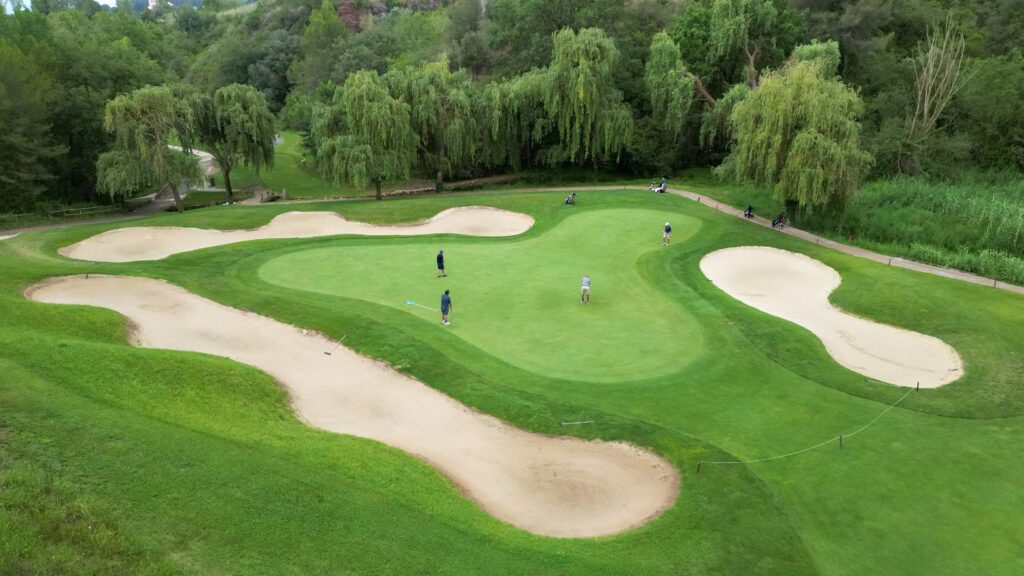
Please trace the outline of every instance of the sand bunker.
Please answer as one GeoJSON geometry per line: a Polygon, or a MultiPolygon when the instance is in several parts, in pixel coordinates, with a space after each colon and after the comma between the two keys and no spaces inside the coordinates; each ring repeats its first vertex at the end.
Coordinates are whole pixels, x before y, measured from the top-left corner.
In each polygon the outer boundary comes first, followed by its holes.
{"type": "Polygon", "coordinates": [[[937,338],[867,320],[835,308],[828,300],[828,295],[840,285],[841,277],[835,270],[820,262],[804,255],[767,247],[739,247],[720,250],[706,255],[700,262],[701,270],[715,285],[733,297],[757,309],[793,322],[809,330],[821,339],[827,350],[840,364],[854,371],[884,382],[902,386],[939,387],[962,376],[962,362],[955,350],[937,338]]]}
{"type": "Polygon", "coordinates": [[[446,233],[473,236],[513,236],[527,231],[534,223],[533,218],[527,215],[493,208],[476,206],[447,209],[427,220],[412,224],[382,226],[350,221],[335,212],[288,212],[275,217],[271,222],[259,228],[247,230],[223,230],[176,227],[133,227],[117,229],[102,233],[61,249],[60,253],[70,258],[103,262],[126,262],[162,259],[174,254],[233,243],[259,239],[305,238],[346,234],[375,236],[390,235],[421,235],[446,233]]]}
{"type": "Polygon", "coordinates": [[[17,236],[18,234],[16,233],[14,234],[8,234],[6,235],[0,234],[0,241],[1,241],[13,238],[17,236]]]}
{"type": "Polygon", "coordinates": [[[41,302],[100,306],[122,313],[135,325],[134,344],[146,347],[202,352],[226,357],[261,369],[280,381],[290,393],[292,406],[304,421],[321,429],[379,440],[422,458],[451,478],[465,493],[497,518],[537,534],[560,537],[588,537],[612,534],[636,527],[658,516],[675,501],[679,487],[678,473],[670,463],[650,452],[624,443],[590,441],[527,432],[472,410],[445,395],[380,363],[338,346],[331,356],[323,354],[335,346],[328,339],[259,315],[217,304],[166,282],[136,277],[82,276],[52,279],[27,290],[27,296],[41,302]]]}

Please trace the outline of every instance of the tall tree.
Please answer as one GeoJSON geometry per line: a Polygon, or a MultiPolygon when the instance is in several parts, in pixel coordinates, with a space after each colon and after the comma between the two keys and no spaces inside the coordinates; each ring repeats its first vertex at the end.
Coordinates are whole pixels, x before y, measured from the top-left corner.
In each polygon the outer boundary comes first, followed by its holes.
{"type": "Polygon", "coordinates": [[[107,103],[104,116],[104,128],[114,136],[114,148],[98,159],[98,169],[104,170],[99,179],[103,191],[114,197],[139,189],[153,181],[170,186],[178,212],[185,210],[177,187],[202,177],[195,156],[171,149],[169,145],[174,138],[188,143],[188,131],[191,121],[189,108],[166,87],[146,87],[119,96],[107,103]]]}
{"type": "Polygon", "coordinates": [[[737,105],[732,115],[735,146],[723,169],[741,180],[747,180],[773,186],[779,198],[804,208],[843,206],[856,190],[871,160],[869,155],[860,149],[860,117],[864,107],[857,93],[826,72],[826,63],[818,59],[790,63],[780,71],[766,74],[758,89],[753,91],[737,105]]]}
{"type": "Polygon", "coordinates": [[[319,106],[315,109],[311,133],[318,165],[322,173],[336,182],[348,182],[359,188],[375,185],[377,200],[382,198],[381,185],[384,181],[408,177],[416,155],[416,137],[412,130],[408,105],[392,97],[376,71],[360,71],[350,75],[343,87],[338,89],[330,106],[319,106]]]}
{"type": "Polygon", "coordinates": [[[615,87],[612,73],[617,61],[618,53],[612,40],[599,29],[587,28],[577,33],[570,29],[563,29],[555,35],[553,60],[549,68],[545,97],[545,107],[559,135],[559,148],[549,158],[549,162],[582,162],[590,160],[617,158],[628,142],[633,130],[632,111],[623,103],[621,92],[615,87]]]}
{"type": "MultiPolygon", "coordinates": [[[[918,150],[936,127],[939,119],[956,94],[966,84],[966,77],[964,73],[964,53],[965,43],[963,35],[957,28],[950,17],[943,24],[929,31],[926,41],[920,46],[914,62],[915,82],[915,99],[914,108],[907,121],[907,140],[911,151],[918,150]]],[[[916,171],[918,161],[912,151],[901,163],[901,167],[916,171]]]]}
{"type": "Polygon", "coordinates": [[[302,57],[293,61],[288,72],[289,79],[300,89],[307,93],[312,92],[314,88],[326,79],[331,71],[336,54],[333,49],[337,42],[348,36],[348,29],[340,18],[332,0],[323,0],[321,6],[311,12],[308,23],[300,40],[302,57]]]}
{"type": "Polygon", "coordinates": [[[684,127],[694,96],[694,84],[692,76],[687,74],[680,57],[679,48],[666,32],[659,32],[653,39],[650,50],[650,56],[645,68],[645,84],[647,89],[652,112],[652,119],[671,133],[674,142],[684,127]]]}
{"type": "Polygon", "coordinates": [[[475,160],[478,142],[477,101],[477,90],[472,78],[463,71],[452,74],[446,57],[422,67],[392,70],[383,78],[390,88],[391,94],[409,106],[413,128],[419,138],[418,149],[421,163],[434,171],[436,192],[440,193],[443,189],[444,174],[451,174],[456,167],[475,160]]]}
{"type": "Polygon", "coordinates": [[[195,145],[209,152],[216,160],[221,170],[229,200],[233,200],[233,190],[230,177],[231,171],[240,164],[253,166],[258,172],[262,167],[272,167],[274,158],[275,118],[270,112],[264,96],[250,85],[232,84],[217,90],[212,96],[194,93],[188,99],[191,108],[192,128],[190,138],[195,145]]]}
{"type": "Polygon", "coordinates": [[[483,134],[484,148],[487,162],[493,165],[509,164],[515,171],[524,166],[531,167],[542,138],[550,131],[551,122],[544,108],[544,99],[549,79],[546,70],[535,69],[521,75],[502,81],[492,81],[482,90],[481,105],[483,111],[482,118],[485,123],[483,134]]]}
{"type": "Polygon", "coordinates": [[[764,51],[775,39],[775,31],[780,15],[780,10],[772,0],[717,0],[712,4],[710,21],[712,48],[709,56],[718,59],[732,55],[737,51],[741,51],[747,62],[747,81],[752,88],[756,88],[759,80],[758,66],[764,51]]]}
{"type": "Polygon", "coordinates": [[[30,210],[38,196],[45,191],[47,184],[54,179],[49,163],[64,151],[54,144],[49,128],[50,106],[52,99],[52,80],[28,55],[0,40],[0,100],[0,165],[0,210],[17,212],[30,210]]]}

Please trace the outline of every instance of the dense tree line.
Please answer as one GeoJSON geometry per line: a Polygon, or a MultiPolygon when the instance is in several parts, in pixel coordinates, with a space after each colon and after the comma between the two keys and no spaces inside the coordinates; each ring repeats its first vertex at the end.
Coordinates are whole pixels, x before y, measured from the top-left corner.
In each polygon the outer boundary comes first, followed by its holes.
{"type": "MultiPolygon", "coordinates": [[[[327,178],[368,186],[416,174],[437,179],[537,168],[578,165],[633,174],[669,174],[693,166],[713,166],[724,176],[772,185],[781,197],[801,205],[841,207],[864,178],[908,174],[949,177],[970,169],[1024,170],[1024,4],[1002,0],[933,1],[711,0],[458,0],[454,1],[282,0],[238,8],[223,1],[160,3],[151,11],[126,1],[109,10],[89,0],[53,0],[13,9],[0,19],[0,134],[5,152],[0,161],[0,211],[23,211],[48,202],[98,201],[153,179],[112,178],[112,155],[127,153],[107,104],[147,86],[164,86],[196,116],[216,117],[213,104],[240,85],[250,87],[283,126],[305,132],[310,155],[327,178]]],[[[221,152],[209,130],[191,145],[213,149],[222,165],[265,164],[265,134],[250,134],[250,150],[221,152]]],[[[259,116],[261,107],[250,104],[234,108],[259,116]]]]}

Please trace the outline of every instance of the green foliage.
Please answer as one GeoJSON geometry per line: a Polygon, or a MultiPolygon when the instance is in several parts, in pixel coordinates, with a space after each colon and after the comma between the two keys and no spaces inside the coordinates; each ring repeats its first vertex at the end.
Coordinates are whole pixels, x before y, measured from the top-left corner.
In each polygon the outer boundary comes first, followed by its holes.
{"type": "Polygon", "coordinates": [[[732,135],[731,117],[737,105],[744,101],[751,94],[751,89],[748,83],[739,83],[730,88],[722,97],[718,98],[714,106],[705,108],[702,118],[699,137],[701,146],[708,148],[714,147],[717,141],[729,141],[732,135]]]}
{"type": "Polygon", "coordinates": [[[53,85],[52,78],[38,66],[30,56],[7,44],[0,38],[0,103],[0,208],[0,212],[23,212],[31,209],[53,179],[52,161],[66,151],[55,145],[50,135],[49,119],[53,85]]]}
{"type": "Polygon", "coordinates": [[[181,203],[177,196],[177,186],[201,178],[197,160],[192,155],[179,153],[168,147],[174,139],[186,143],[192,116],[188,106],[165,87],[147,87],[119,96],[107,104],[104,117],[104,128],[114,136],[114,155],[106,155],[98,164],[105,170],[100,183],[110,188],[100,189],[113,197],[123,196],[134,186],[141,187],[152,181],[166,184],[175,190],[175,197],[181,211],[181,203]]]}
{"type": "Polygon", "coordinates": [[[749,59],[754,59],[756,53],[760,52],[762,43],[773,41],[773,33],[780,11],[772,0],[716,0],[711,5],[710,15],[711,37],[711,51],[708,55],[715,60],[733,54],[737,51],[743,51],[749,59]]]}
{"type": "Polygon", "coordinates": [[[737,83],[742,82],[755,86],[762,68],[780,65],[791,49],[804,36],[801,16],[788,8],[787,3],[781,0],[711,0],[688,2],[670,30],[670,34],[680,47],[683,61],[691,71],[701,79],[711,94],[721,94],[737,83]]]}
{"type": "Polygon", "coordinates": [[[731,118],[736,143],[727,165],[737,178],[774,186],[779,197],[805,208],[843,206],[857,189],[870,161],[870,156],[859,148],[860,126],[858,119],[864,109],[858,94],[840,81],[823,77],[821,62],[799,62],[765,76],[760,86],[736,106],[731,118]]]}
{"type": "Polygon", "coordinates": [[[479,0],[456,0],[448,11],[449,23],[447,29],[447,41],[451,49],[453,60],[459,67],[469,69],[475,74],[483,73],[490,67],[492,56],[487,41],[485,27],[486,23],[484,7],[484,3],[479,0]]]}
{"type": "Polygon", "coordinates": [[[302,35],[300,42],[302,56],[293,61],[288,72],[289,77],[298,89],[307,93],[311,91],[329,76],[335,55],[334,50],[335,44],[348,36],[348,30],[339,17],[332,0],[323,0],[321,6],[310,14],[309,21],[302,35]]]}
{"type": "Polygon", "coordinates": [[[483,88],[481,96],[481,107],[485,121],[484,142],[482,147],[487,154],[489,163],[496,165],[507,164],[518,171],[523,165],[530,166],[545,135],[550,131],[552,123],[544,109],[544,99],[548,81],[547,70],[533,70],[505,81],[490,82],[483,88]]]}
{"type": "Polygon", "coordinates": [[[971,78],[959,95],[955,105],[957,110],[955,126],[970,135],[972,144],[971,158],[984,166],[1009,167],[1024,171],[1024,56],[1020,50],[1009,54],[975,61],[969,72],[971,78]]]}
{"type": "Polygon", "coordinates": [[[378,199],[381,195],[380,186],[383,181],[408,177],[415,155],[416,137],[411,128],[409,106],[389,95],[387,88],[375,71],[360,71],[351,75],[343,87],[338,89],[330,106],[319,106],[314,113],[311,136],[315,144],[318,165],[324,176],[338,182],[348,182],[362,189],[372,184],[376,186],[378,199]]]}
{"type": "Polygon", "coordinates": [[[613,41],[598,29],[588,28],[576,33],[569,29],[564,29],[555,35],[553,60],[548,71],[550,77],[545,94],[545,108],[554,122],[560,141],[559,147],[549,159],[551,163],[565,161],[581,163],[590,160],[617,158],[627,143],[632,131],[633,120],[631,111],[621,100],[621,94],[614,86],[612,75],[618,56],[613,41]]]}
{"type": "Polygon", "coordinates": [[[437,190],[441,192],[442,174],[451,174],[455,168],[472,163],[476,158],[479,137],[478,112],[478,97],[476,85],[465,72],[451,73],[446,57],[422,67],[394,69],[384,76],[383,81],[388,85],[391,95],[408,105],[413,129],[419,140],[418,152],[421,164],[432,168],[437,174],[437,190]]]}
{"type": "Polygon", "coordinates": [[[838,43],[833,40],[822,42],[815,40],[812,43],[800,45],[795,47],[791,55],[791,60],[795,62],[817,61],[821,63],[821,71],[824,76],[828,78],[834,77],[838,74],[841,57],[838,43]]]}
{"type": "Polygon", "coordinates": [[[645,80],[649,96],[653,120],[661,125],[672,134],[672,141],[678,138],[687,120],[687,116],[694,97],[693,77],[687,74],[682,64],[678,47],[664,31],[655,36],[651,44],[650,57],[646,65],[645,80]]]}
{"type": "Polygon", "coordinates": [[[269,112],[265,98],[250,85],[232,84],[219,89],[211,96],[194,92],[187,98],[191,113],[191,127],[187,142],[213,155],[221,169],[229,199],[234,195],[230,177],[233,168],[240,165],[252,166],[258,173],[261,168],[273,166],[276,125],[275,117],[269,112]]]}

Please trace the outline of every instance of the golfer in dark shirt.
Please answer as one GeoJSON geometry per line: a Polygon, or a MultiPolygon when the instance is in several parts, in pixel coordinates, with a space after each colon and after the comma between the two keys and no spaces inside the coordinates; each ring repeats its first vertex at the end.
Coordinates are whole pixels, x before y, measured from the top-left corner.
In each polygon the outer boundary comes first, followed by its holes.
{"type": "Polygon", "coordinates": [[[442,249],[437,255],[436,259],[438,272],[438,277],[447,276],[445,272],[444,255],[442,249]]]}
{"type": "Polygon", "coordinates": [[[452,308],[452,302],[449,289],[445,291],[441,298],[441,303],[442,323],[445,325],[449,325],[448,316],[449,312],[452,308]]]}

